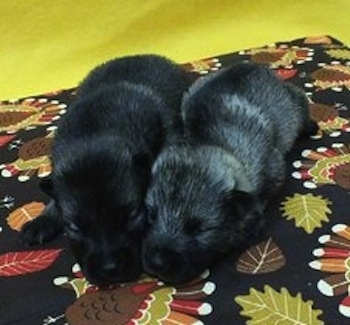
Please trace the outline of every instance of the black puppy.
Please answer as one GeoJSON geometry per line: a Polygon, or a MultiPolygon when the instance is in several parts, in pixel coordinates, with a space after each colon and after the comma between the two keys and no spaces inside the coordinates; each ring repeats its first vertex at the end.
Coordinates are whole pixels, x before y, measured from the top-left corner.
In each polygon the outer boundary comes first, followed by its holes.
{"type": "Polygon", "coordinates": [[[40,217],[24,226],[21,235],[23,241],[32,244],[40,244],[50,240],[64,230],[68,236],[74,254],[88,280],[99,285],[106,285],[116,282],[129,281],[138,277],[141,273],[140,252],[140,243],[144,235],[143,201],[149,183],[151,166],[159,151],[170,136],[179,127],[176,115],[180,115],[179,109],[184,91],[191,85],[190,77],[174,63],[162,57],[151,55],[141,55],[113,60],[102,65],[93,70],[79,87],[76,99],[60,122],[54,141],[52,152],[53,174],[42,185],[44,189],[52,198],[40,217]]]}
{"type": "Polygon", "coordinates": [[[178,283],[189,280],[203,271],[214,261],[224,253],[235,247],[248,243],[258,232],[264,221],[264,209],[268,199],[283,181],[285,166],[284,157],[300,133],[314,133],[318,126],[309,119],[307,101],[302,92],[293,86],[281,81],[266,67],[251,63],[241,63],[219,71],[194,83],[185,96],[182,105],[182,111],[187,141],[183,144],[175,144],[167,148],[159,155],[152,169],[153,178],[146,197],[146,204],[149,211],[148,219],[151,226],[143,247],[143,262],[145,270],[165,281],[178,283]]]}

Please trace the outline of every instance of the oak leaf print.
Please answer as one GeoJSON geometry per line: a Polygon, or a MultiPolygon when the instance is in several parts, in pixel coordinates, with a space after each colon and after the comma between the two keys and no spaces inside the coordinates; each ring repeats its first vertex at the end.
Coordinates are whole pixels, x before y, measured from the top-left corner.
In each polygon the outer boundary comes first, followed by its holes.
{"type": "Polygon", "coordinates": [[[47,269],[58,257],[62,249],[48,249],[44,250],[25,251],[19,252],[11,252],[4,254],[0,255],[0,276],[7,277],[17,276],[26,274],[33,273],[47,269]]]}
{"type": "Polygon", "coordinates": [[[280,292],[276,291],[267,284],[264,288],[264,292],[261,292],[251,287],[249,294],[245,296],[236,296],[235,301],[243,308],[240,315],[252,318],[245,323],[248,325],[256,324],[273,325],[277,324],[292,325],[319,325],[325,323],[317,318],[323,313],[320,309],[313,310],[313,301],[304,301],[300,293],[293,297],[286,288],[282,288],[280,292]]]}
{"type": "Polygon", "coordinates": [[[286,200],[282,203],[281,210],[283,212],[282,216],[286,217],[288,221],[294,219],[296,227],[304,229],[310,235],[316,228],[320,228],[322,226],[322,222],[329,222],[329,217],[326,215],[332,213],[328,206],[332,203],[327,199],[320,196],[316,196],[310,193],[304,195],[296,193],[293,197],[286,197],[286,200]]]}
{"type": "Polygon", "coordinates": [[[8,224],[13,230],[20,231],[23,225],[28,222],[31,221],[40,215],[40,214],[43,210],[45,206],[44,203],[40,202],[34,202],[36,201],[26,204],[10,213],[6,220],[8,224]]]}
{"type": "Polygon", "coordinates": [[[250,248],[244,253],[242,254],[237,263],[236,266],[237,271],[244,273],[252,274],[267,273],[273,272],[281,268],[285,265],[286,261],[284,256],[282,252],[278,246],[272,241],[272,238],[270,238],[266,241],[262,242],[257,245],[250,248]]]}

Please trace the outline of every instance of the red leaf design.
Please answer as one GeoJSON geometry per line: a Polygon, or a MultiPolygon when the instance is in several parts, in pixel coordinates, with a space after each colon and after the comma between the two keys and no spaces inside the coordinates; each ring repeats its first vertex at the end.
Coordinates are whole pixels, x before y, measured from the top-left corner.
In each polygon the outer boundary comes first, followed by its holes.
{"type": "Polygon", "coordinates": [[[47,249],[45,250],[26,251],[20,252],[11,252],[1,255],[0,256],[0,276],[8,277],[15,276],[23,275],[28,273],[32,273],[36,272],[41,271],[49,267],[58,257],[62,249],[47,249]]]}

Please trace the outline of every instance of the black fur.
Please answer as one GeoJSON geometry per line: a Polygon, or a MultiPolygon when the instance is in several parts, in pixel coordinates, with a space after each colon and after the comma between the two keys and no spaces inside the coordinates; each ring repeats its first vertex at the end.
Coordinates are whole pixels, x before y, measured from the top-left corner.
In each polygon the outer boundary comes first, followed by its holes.
{"type": "Polygon", "coordinates": [[[52,151],[53,173],[50,178],[43,183],[42,187],[52,198],[41,216],[25,226],[21,234],[23,241],[32,244],[42,243],[50,240],[64,230],[69,238],[73,252],[85,275],[89,281],[101,285],[106,285],[116,282],[133,280],[141,274],[140,245],[144,235],[144,197],[149,183],[151,166],[159,151],[179,126],[179,109],[184,91],[188,88],[191,82],[190,77],[170,60],[154,55],[141,55],[113,60],[93,70],[79,87],[76,99],[60,122],[55,138],[52,151]]]}
{"type": "Polygon", "coordinates": [[[264,210],[267,201],[283,182],[285,170],[284,158],[299,134],[310,132],[310,123],[306,98],[298,89],[281,81],[266,67],[251,63],[241,63],[222,70],[198,81],[190,88],[182,103],[182,112],[187,140],[184,144],[175,144],[166,148],[157,159],[152,170],[153,178],[146,197],[150,227],[149,233],[143,247],[143,261],[145,270],[165,281],[172,282],[184,282],[196,276],[223,254],[233,248],[246,244],[258,233],[265,221],[264,210]]]}

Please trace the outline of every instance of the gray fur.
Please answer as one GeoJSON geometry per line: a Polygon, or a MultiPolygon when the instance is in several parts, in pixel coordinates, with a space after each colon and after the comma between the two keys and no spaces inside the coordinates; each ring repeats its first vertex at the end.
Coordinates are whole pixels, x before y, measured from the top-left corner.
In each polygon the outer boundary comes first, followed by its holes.
{"type": "Polygon", "coordinates": [[[177,143],[163,150],[153,166],[152,174],[153,178],[145,200],[149,211],[150,230],[143,248],[143,261],[145,269],[163,280],[171,282],[181,282],[189,280],[201,272],[226,251],[245,243],[257,233],[264,221],[263,210],[267,200],[283,181],[285,167],[284,156],[292,147],[297,137],[309,126],[315,126],[309,121],[307,102],[302,93],[293,86],[288,85],[280,80],[266,67],[251,63],[241,63],[222,70],[198,81],[192,86],[184,97],[182,105],[182,114],[186,141],[177,143]]]}

